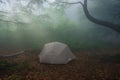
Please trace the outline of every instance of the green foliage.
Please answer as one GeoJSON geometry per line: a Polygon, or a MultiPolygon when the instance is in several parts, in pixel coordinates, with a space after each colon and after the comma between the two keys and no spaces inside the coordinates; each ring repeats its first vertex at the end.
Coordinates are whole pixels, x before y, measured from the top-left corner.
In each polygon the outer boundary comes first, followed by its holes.
{"type": "Polygon", "coordinates": [[[9,63],[5,60],[1,60],[0,63],[0,68],[1,70],[9,65],[9,63]]]}
{"type": "Polygon", "coordinates": [[[24,62],[18,66],[22,67],[20,68],[23,69],[29,69],[30,66],[28,62],[24,62]]]}
{"type": "MultiPolygon", "coordinates": [[[[49,5],[51,7],[46,7],[48,8],[38,6],[38,4],[43,3],[47,0],[29,0],[31,1],[30,5],[32,6],[32,9],[29,5],[26,9],[26,6],[22,6],[17,3],[17,4],[13,6],[13,13],[15,14],[11,14],[14,16],[11,16],[8,14],[6,14],[10,16],[9,18],[6,18],[6,16],[2,16],[1,18],[11,20],[26,22],[28,24],[24,24],[8,22],[0,21],[0,47],[4,48],[8,47],[9,49],[10,47],[17,48],[15,47],[22,48],[42,48],[44,44],[49,42],[58,41],[68,44],[72,49],[79,49],[77,50],[84,49],[89,49],[93,48],[93,49],[106,47],[110,46],[109,43],[105,43],[104,41],[100,41],[96,39],[89,39],[87,35],[89,34],[94,35],[91,30],[91,32],[89,32],[89,29],[86,25],[82,25],[83,24],[85,24],[86,23],[82,23],[84,20],[81,21],[81,25],[79,25],[77,25],[67,17],[67,16],[64,9],[65,5],[63,5],[60,7],[49,5]],[[41,14],[39,14],[35,15],[34,12],[36,12],[36,11],[41,14]],[[31,12],[27,9],[30,9],[29,8],[34,10],[31,12]],[[20,10],[17,14],[15,11],[19,9],[20,10]],[[33,4],[37,6],[33,8],[33,4]],[[84,26],[85,27],[80,27],[82,26],[84,26]],[[109,46],[106,46],[107,45],[109,46]]],[[[88,24],[87,26],[89,26],[89,22],[88,24]]],[[[96,31],[95,33],[97,33],[97,29],[96,31]]],[[[44,6],[43,4],[42,6],[44,6]]]]}
{"type": "Polygon", "coordinates": [[[16,64],[12,63],[10,63],[6,60],[0,60],[0,70],[2,71],[3,70],[4,71],[9,70],[13,70],[15,68],[16,64]]]}
{"type": "Polygon", "coordinates": [[[6,47],[18,47],[27,48],[25,47],[34,48],[42,48],[44,44],[49,42],[58,41],[68,44],[71,48],[71,49],[75,50],[86,49],[97,49],[111,46],[113,46],[108,43],[103,42],[98,40],[93,39],[89,39],[88,41],[87,35],[91,34],[92,33],[87,34],[89,33],[81,28],[81,30],[79,25],[78,27],[64,15],[61,16],[61,18],[56,15],[58,19],[57,20],[55,19],[56,24],[55,22],[51,20],[55,20],[54,19],[50,20],[49,19],[44,21],[45,22],[41,23],[38,21],[35,22],[27,25],[17,24],[12,24],[8,23],[8,27],[6,23],[0,23],[1,27],[0,25],[0,43],[3,48],[6,47]]]}

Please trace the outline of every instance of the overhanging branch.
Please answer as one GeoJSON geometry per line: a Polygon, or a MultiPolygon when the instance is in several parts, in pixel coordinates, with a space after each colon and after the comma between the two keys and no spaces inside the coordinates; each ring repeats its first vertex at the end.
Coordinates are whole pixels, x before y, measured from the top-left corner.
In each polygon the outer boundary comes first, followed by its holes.
{"type": "Polygon", "coordinates": [[[95,18],[89,13],[87,5],[87,0],[84,0],[84,3],[80,2],[82,1],[76,2],[62,2],[60,3],[73,4],[81,4],[83,8],[85,14],[88,19],[89,21],[90,19],[90,21],[103,26],[111,29],[116,31],[116,32],[120,33],[120,25],[114,24],[111,22],[109,22],[95,18]]]}
{"type": "Polygon", "coordinates": [[[79,4],[84,5],[81,1],[75,2],[64,2],[60,1],[60,3],[71,4],[79,4]]]}
{"type": "MultiPolygon", "coordinates": [[[[22,24],[26,24],[26,23],[18,21],[7,20],[0,18],[0,21],[10,23],[17,23],[15,24],[19,23],[22,24]]],[[[0,11],[1,15],[0,13],[0,16],[4,17],[2,16],[5,16],[5,14],[9,14],[9,13],[4,11],[0,11]]]]}
{"type": "Polygon", "coordinates": [[[12,23],[19,24],[17,23],[22,24],[27,24],[27,23],[15,21],[6,20],[2,19],[0,19],[0,21],[10,23],[12,23]]]}

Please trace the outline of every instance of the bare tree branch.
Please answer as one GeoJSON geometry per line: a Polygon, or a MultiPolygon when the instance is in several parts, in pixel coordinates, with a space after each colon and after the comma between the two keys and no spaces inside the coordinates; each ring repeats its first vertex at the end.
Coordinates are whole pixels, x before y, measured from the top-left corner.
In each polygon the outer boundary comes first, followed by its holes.
{"type": "Polygon", "coordinates": [[[89,20],[97,24],[102,25],[105,27],[110,28],[120,33],[120,25],[114,24],[111,22],[104,21],[99,19],[97,19],[90,15],[90,14],[87,7],[87,0],[84,0],[84,2],[83,9],[86,16],[89,20]]]}
{"type": "Polygon", "coordinates": [[[90,21],[103,26],[108,28],[112,28],[110,29],[117,31],[119,34],[120,32],[120,25],[114,24],[111,22],[104,21],[99,19],[95,18],[89,13],[87,4],[87,0],[84,0],[84,3],[80,2],[82,1],[76,2],[62,2],[60,3],[73,4],[81,4],[83,7],[84,12],[86,16],[88,19],[89,21],[90,19],[90,21]]]}
{"type": "Polygon", "coordinates": [[[15,21],[6,20],[2,19],[0,19],[0,21],[10,23],[14,23],[19,24],[17,23],[22,24],[27,24],[27,23],[15,21]]]}
{"type": "Polygon", "coordinates": [[[75,2],[64,2],[60,1],[60,3],[71,4],[79,4],[84,5],[81,1],[75,2]]]}

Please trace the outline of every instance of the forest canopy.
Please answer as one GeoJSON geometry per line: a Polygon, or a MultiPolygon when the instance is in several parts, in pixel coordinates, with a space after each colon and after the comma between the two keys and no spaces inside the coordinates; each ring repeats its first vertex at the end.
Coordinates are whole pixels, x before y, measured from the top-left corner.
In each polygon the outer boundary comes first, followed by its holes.
{"type": "Polygon", "coordinates": [[[1,47],[5,46],[6,47],[13,46],[24,47],[39,47],[43,46],[44,43],[54,41],[60,41],[66,43],[72,47],[76,49],[77,48],[81,48],[92,47],[96,48],[97,45],[97,47],[113,45],[118,46],[120,36],[119,38],[119,34],[115,31],[119,32],[120,28],[120,27],[106,27],[108,28],[104,27],[110,25],[105,23],[107,22],[112,23],[112,26],[120,25],[120,8],[120,1],[118,0],[111,0],[108,2],[107,0],[55,0],[0,0],[0,41],[1,47]],[[83,4],[85,4],[85,2],[83,1],[88,1],[87,4],[87,8],[91,18],[91,16],[96,19],[101,20],[97,22],[97,25],[93,20],[89,19],[89,16],[86,16],[84,12],[85,12],[83,4]],[[106,22],[104,23],[106,24],[100,24],[98,23],[102,21],[106,22]]]}

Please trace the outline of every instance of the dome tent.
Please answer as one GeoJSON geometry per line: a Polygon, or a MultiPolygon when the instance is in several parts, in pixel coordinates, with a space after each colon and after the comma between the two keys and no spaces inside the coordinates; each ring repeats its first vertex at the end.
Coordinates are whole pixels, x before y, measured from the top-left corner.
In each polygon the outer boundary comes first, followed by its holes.
{"type": "Polygon", "coordinates": [[[58,42],[53,42],[45,44],[42,50],[42,51],[39,56],[40,62],[41,63],[56,64],[66,64],[70,61],[74,59],[75,59],[75,57],[72,52],[71,52],[69,48],[66,44],[58,42]]]}

